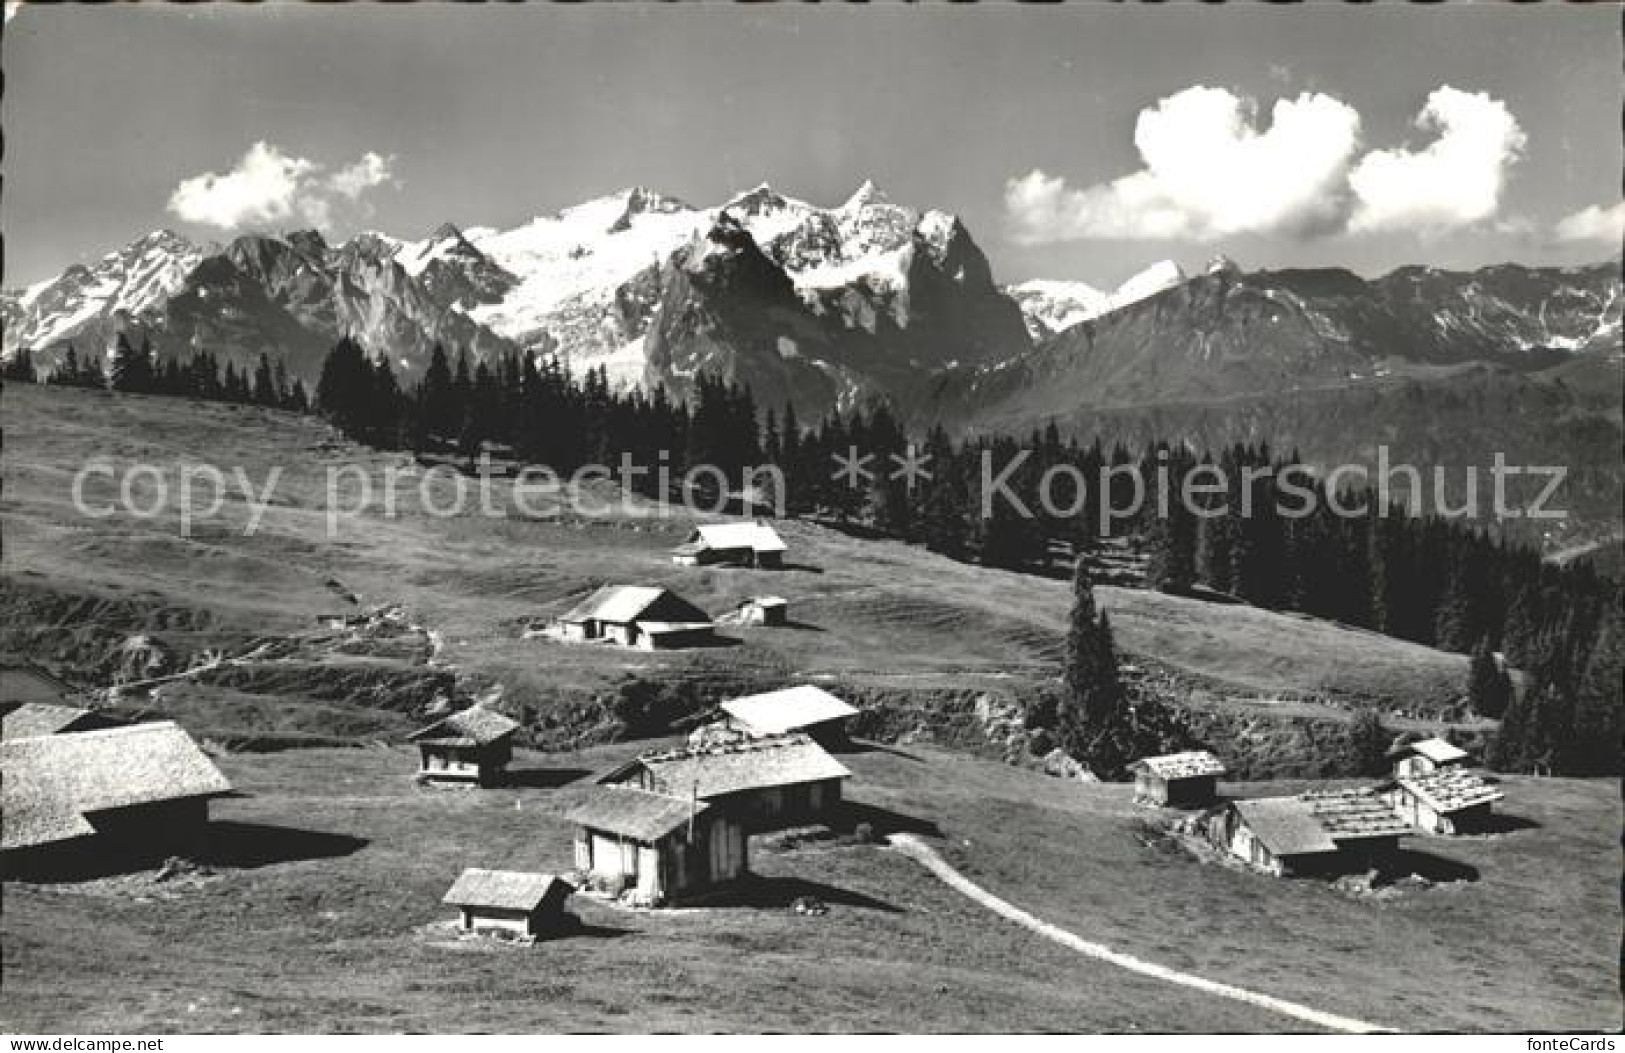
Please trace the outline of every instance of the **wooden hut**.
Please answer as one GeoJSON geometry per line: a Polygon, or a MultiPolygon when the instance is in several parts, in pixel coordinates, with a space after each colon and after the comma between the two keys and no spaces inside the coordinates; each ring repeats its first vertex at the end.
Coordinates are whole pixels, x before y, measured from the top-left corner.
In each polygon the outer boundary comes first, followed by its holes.
{"type": "Polygon", "coordinates": [[[1389,862],[1397,850],[1399,838],[1410,834],[1410,827],[1373,788],[1362,787],[1349,789],[1311,792],[1300,796],[1327,834],[1339,848],[1340,863],[1349,869],[1366,869],[1380,867],[1389,862]]]}
{"type": "Polygon", "coordinates": [[[1307,802],[1293,796],[1232,801],[1210,826],[1209,832],[1216,844],[1253,866],[1277,876],[1293,875],[1324,869],[1337,854],[1338,848],[1315,817],[1307,802]]]}
{"type": "Polygon", "coordinates": [[[730,726],[753,738],[773,737],[798,732],[805,734],[826,749],[841,749],[849,747],[848,721],[860,711],[840,698],[814,685],[800,685],[795,687],[748,696],[722,703],[721,707],[730,726]]]}
{"type": "Polygon", "coordinates": [[[715,642],[715,625],[706,612],[667,589],[653,586],[603,586],[556,620],[555,627],[560,639],[578,642],[602,641],[650,650],[703,646],[715,642]]]}
{"type": "Polygon", "coordinates": [[[1135,794],[1138,801],[1169,807],[1188,808],[1207,807],[1217,798],[1216,782],[1225,772],[1224,766],[1212,753],[1205,751],[1193,751],[1140,759],[1129,766],[1136,776],[1135,794]]]}
{"type": "Polygon", "coordinates": [[[491,870],[470,868],[463,871],[443,898],[443,903],[459,908],[461,928],[467,932],[494,930],[532,938],[561,932],[566,929],[565,903],[575,890],[567,881],[549,874],[491,870]]]}
{"type": "Polygon", "coordinates": [[[1445,768],[1467,766],[1471,756],[1465,751],[1441,738],[1432,737],[1403,744],[1394,748],[1389,754],[1394,760],[1394,778],[1400,778],[1427,774],[1445,768]]]}
{"type": "Polygon", "coordinates": [[[412,734],[408,740],[418,745],[421,759],[419,776],[429,781],[490,786],[499,784],[512,757],[512,740],[520,725],[503,715],[479,706],[475,706],[452,714],[412,734]]]}
{"type": "Polygon", "coordinates": [[[781,627],[788,624],[788,602],[784,598],[775,596],[760,596],[748,599],[740,604],[736,617],[739,624],[781,627]]]}
{"type": "Polygon", "coordinates": [[[172,722],[158,722],[0,741],[0,849],[6,854],[8,870],[65,859],[72,854],[148,861],[196,849],[207,824],[209,800],[231,792],[231,784],[184,730],[172,722]]]}
{"type": "Polygon", "coordinates": [[[773,568],[780,567],[787,547],[777,532],[763,521],[698,525],[683,543],[672,551],[673,562],[685,566],[710,565],[728,565],[773,568]]]}
{"type": "Polygon", "coordinates": [[[743,827],[725,812],[697,799],[672,796],[625,786],[597,787],[568,817],[575,825],[575,864],[578,871],[618,890],[629,890],[646,905],[661,905],[701,893],[740,877],[748,871],[748,839],[743,827]]]}
{"type": "Polygon", "coordinates": [[[1494,803],[1504,798],[1503,792],[1480,776],[1460,766],[1454,765],[1423,774],[1411,774],[1396,779],[1380,788],[1382,796],[1398,815],[1411,826],[1428,833],[1445,834],[1467,833],[1485,829],[1491,820],[1494,803]]]}
{"type": "Polygon", "coordinates": [[[842,783],[851,773],[808,736],[793,734],[645,754],[601,778],[603,784],[635,787],[651,792],[686,798],[691,796],[719,808],[751,833],[829,821],[842,802],[842,783]]]}

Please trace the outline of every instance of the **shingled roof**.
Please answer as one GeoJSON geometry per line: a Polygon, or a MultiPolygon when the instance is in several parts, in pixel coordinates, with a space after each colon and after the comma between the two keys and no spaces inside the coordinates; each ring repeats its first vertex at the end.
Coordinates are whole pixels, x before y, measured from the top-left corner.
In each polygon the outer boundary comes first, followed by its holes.
{"type": "Polygon", "coordinates": [[[666,588],[655,586],[621,586],[602,586],[558,619],[565,622],[601,621],[618,624],[626,624],[646,618],[667,622],[699,625],[711,622],[706,612],[666,588]]]}
{"type": "Polygon", "coordinates": [[[607,786],[594,789],[589,796],[567,816],[570,821],[582,826],[648,843],[662,839],[694,817],[705,814],[710,807],[705,803],[623,786],[607,786]]]}
{"type": "Polygon", "coordinates": [[[748,696],[722,703],[720,708],[730,716],[759,734],[776,735],[852,716],[858,713],[858,709],[816,685],[805,685],[748,696]]]}
{"type": "Polygon", "coordinates": [[[737,523],[711,524],[697,526],[687,545],[698,543],[712,550],[724,550],[748,548],[756,552],[786,552],[786,545],[774,529],[766,524],[758,522],[741,522],[737,523]]]}
{"type": "Polygon", "coordinates": [[[1338,842],[1410,834],[1410,827],[1376,792],[1368,788],[1321,791],[1303,794],[1300,798],[1309,805],[1315,818],[1330,837],[1338,842]]]}
{"type": "Polygon", "coordinates": [[[1278,797],[1236,801],[1233,806],[1255,838],[1277,857],[1335,852],[1338,848],[1317,820],[1309,804],[1300,798],[1278,797]]]}
{"type": "Polygon", "coordinates": [[[1392,756],[1402,757],[1413,753],[1425,757],[1436,765],[1449,764],[1467,759],[1470,755],[1465,751],[1441,738],[1432,737],[1400,745],[1390,752],[1392,756]]]}
{"type": "Polygon", "coordinates": [[[442,899],[444,903],[458,907],[487,908],[530,912],[540,907],[550,894],[566,897],[575,891],[574,886],[552,874],[492,870],[469,868],[463,871],[442,899]]]}
{"type": "Polygon", "coordinates": [[[852,773],[805,734],[793,734],[643,755],[629,767],[641,766],[649,771],[657,785],[671,793],[682,794],[693,792],[706,799],[744,791],[849,777],[852,773]]]}
{"type": "Polygon", "coordinates": [[[1130,765],[1130,770],[1144,770],[1159,778],[1173,780],[1207,776],[1225,775],[1226,769],[1216,756],[1207,751],[1190,751],[1174,754],[1144,758],[1130,765]]]}
{"type": "Polygon", "coordinates": [[[410,735],[408,741],[423,744],[456,747],[470,747],[490,745],[514,734],[520,727],[518,723],[503,715],[479,706],[475,706],[450,715],[410,735]]]}
{"type": "Polygon", "coordinates": [[[36,846],[92,834],[96,831],[87,817],[103,811],[180,799],[215,796],[231,791],[230,783],[184,730],[169,721],[0,742],[0,807],[5,817],[0,829],[0,847],[6,850],[36,846]]]}
{"type": "Polygon", "coordinates": [[[1447,768],[1419,776],[1398,779],[1399,785],[1441,814],[1448,814],[1504,799],[1504,793],[1477,775],[1460,768],[1447,768]]]}

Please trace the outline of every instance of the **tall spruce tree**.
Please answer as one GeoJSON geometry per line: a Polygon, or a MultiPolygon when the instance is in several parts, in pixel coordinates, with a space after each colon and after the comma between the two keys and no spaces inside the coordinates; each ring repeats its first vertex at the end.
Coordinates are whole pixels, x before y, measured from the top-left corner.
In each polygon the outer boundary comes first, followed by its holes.
{"type": "Polygon", "coordinates": [[[1102,778],[1119,778],[1131,758],[1133,734],[1118,671],[1109,620],[1097,607],[1086,562],[1079,559],[1073,577],[1073,602],[1066,645],[1063,698],[1058,708],[1058,736],[1064,749],[1102,778]]]}

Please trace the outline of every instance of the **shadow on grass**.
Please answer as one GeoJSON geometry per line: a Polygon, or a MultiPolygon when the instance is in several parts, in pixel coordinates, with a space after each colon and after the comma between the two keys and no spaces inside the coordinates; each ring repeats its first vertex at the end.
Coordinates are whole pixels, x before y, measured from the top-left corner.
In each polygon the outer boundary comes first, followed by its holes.
{"type": "Polygon", "coordinates": [[[206,840],[194,861],[208,865],[251,869],[280,863],[348,856],[366,846],[369,840],[348,835],[255,823],[216,821],[209,824],[206,840]]]}
{"type": "Polygon", "coordinates": [[[772,877],[750,874],[725,888],[718,889],[704,896],[684,901],[684,906],[729,907],[764,909],[789,909],[797,900],[811,898],[833,906],[844,906],[890,913],[902,913],[902,909],[890,903],[863,893],[797,877],[772,877]]]}
{"type": "Polygon", "coordinates": [[[784,562],[776,569],[782,572],[796,572],[820,575],[825,573],[823,568],[809,564],[805,564],[793,562],[784,562]]]}
{"type": "Polygon", "coordinates": [[[556,788],[571,784],[592,774],[589,770],[578,768],[527,768],[506,771],[501,785],[508,788],[547,789],[556,788]]]}
{"type": "Polygon", "coordinates": [[[875,805],[857,801],[843,801],[841,811],[835,818],[834,825],[843,832],[850,832],[861,824],[867,824],[877,838],[896,833],[909,833],[921,836],[939,838],[944,835],[935,822],[908,815],[875,805]]]}
{"type": "Polygon", "coordinates": [[[822,627],[811,623],[790,619],[778,626],[768,626],[771,628],[782,628],[805,632],[810,632],[823,633],[828,631],[822,627]]]}
{"type": "Polygon", "coordinates": [[[921,758],[898,748],[869,740],[852,739],[831,752],[847,754],[883,753],[920,764],[921,758]]]}
{"type": "Polygon", "coordinates": [[[1490,815],[1458,832],[1463,836],[1474,836],[1497,835],[1532,829],[1540,829],[1543,825],[1535,820],[1522,816],[1500,813],[1491,813],[1490,815]]]}
{"type": "Polygon", "coordinates": [[[1396,852],[1386,869],[1398,879],[1408,876],[1415,876],[1436,884],[1462,881],[1475,882],[1481,877],[1478,868],[1455,860],[1411,849],[1401,849],[1396,852]]]}

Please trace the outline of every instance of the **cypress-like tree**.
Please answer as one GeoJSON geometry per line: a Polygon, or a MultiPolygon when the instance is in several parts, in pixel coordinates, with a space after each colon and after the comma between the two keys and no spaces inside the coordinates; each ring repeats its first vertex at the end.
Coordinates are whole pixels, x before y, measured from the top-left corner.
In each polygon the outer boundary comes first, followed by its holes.
{"type": "Polygon", "coordinates": [[[1475,647],[1470,658],[1467,694],[1469,703],[1475,713],[1481,716],[1499,719],[1505,712],[1510,699],[1512,687],[1509,675],[1496,655],[1491,649],[1487,638],[1482,638],[1475,647]]]}
{"type": "Polygon", "coordinates": [[[1086,561],[1078,560],[1073,577],[1073,602],[1066,645],[1063,698],[1058,710],[1058,735],[1065,750],[1102,777],[1117,778],[1131,759],[1132,731],[1119,678],[1109,619],[1097,609],[1086,561]]]}

